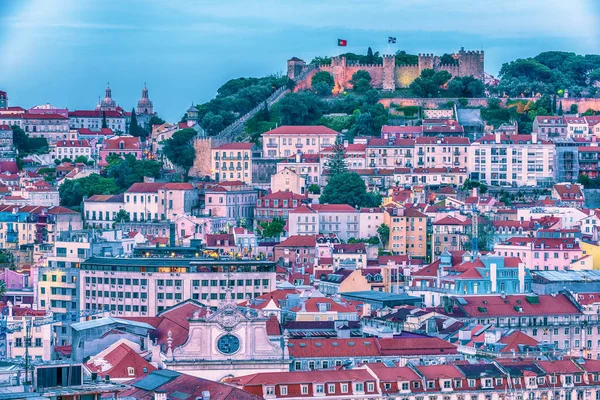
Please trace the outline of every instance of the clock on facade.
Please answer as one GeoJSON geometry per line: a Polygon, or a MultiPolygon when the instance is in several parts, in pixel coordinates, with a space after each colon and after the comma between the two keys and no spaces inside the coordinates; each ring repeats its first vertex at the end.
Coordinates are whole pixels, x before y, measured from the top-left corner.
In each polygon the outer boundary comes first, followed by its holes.
{"type": "Polygon", "coordinates": [[[220,352],[224,354],[232,354],[236,352],[240,347],[240,343],[239,338],[231,334],[227,334],[220,337],[217,342],[217,347],[220,352]]]}

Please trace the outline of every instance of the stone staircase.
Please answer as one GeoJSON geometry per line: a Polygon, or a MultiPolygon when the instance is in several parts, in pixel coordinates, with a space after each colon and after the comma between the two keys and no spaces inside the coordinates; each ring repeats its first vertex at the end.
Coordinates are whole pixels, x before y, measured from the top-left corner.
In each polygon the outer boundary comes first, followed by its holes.
{"type": "MultiPolygon", "coordinates": [[[[226,143],[234,142],[237,137],[242,134],[245,123],[247,121],[251,118],[258,112],[264,108],[264,102],[255,107],[247,113],[236,120],[216,135],[212,137],[212,145],[216,147],[226,143]]],[[[280,87],[265,100],[269,108],[291,91],[285,87],[280,87]]],[[[313,65],[309,65],[293,80],[296,82],[303,80],[315,67],[313,65]]]]}

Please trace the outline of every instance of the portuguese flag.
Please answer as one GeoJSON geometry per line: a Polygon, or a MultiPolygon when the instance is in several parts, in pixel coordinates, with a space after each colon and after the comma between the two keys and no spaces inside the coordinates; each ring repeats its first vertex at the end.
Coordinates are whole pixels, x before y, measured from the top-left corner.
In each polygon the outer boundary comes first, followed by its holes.
{"type": "Polygon", "coordinates": [[[338,39],[338,46],[345,47],[347,46],[347,40],[343,39],[338,39]]]}

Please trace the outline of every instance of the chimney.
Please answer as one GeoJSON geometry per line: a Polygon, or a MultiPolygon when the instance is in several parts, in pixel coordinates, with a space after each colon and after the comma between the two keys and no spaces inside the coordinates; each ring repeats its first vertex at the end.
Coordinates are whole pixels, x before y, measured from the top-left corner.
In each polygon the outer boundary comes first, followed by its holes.
{"type": "Polygon", "coordinates": [[[165,391],[159,390],[154,391],[153,400],[167,400],[167,395],[165,391]]]}
{"type": "Polygon", "coordinates": [[[301,151],[297,151],[296,155],[295,160],[296,163],[300,163],[301,161],[302,152],[301,151]]]}
{"type": "Polygon", "coordinates": [[[202,395],[201,400],[210,400],[211,397],[210,392],[205,390],[206,391],[202,391],[202,395]]]}
{"type": "Polygon", "coordinates": [[[501,141],[501,133],[499,132],[495,132],[495,140],[496,144],[499,144],[501,141]]]}
{"type": "Polygon", "coordinates": [[[532,132],[531,135],[531,140],[532,144],[536,144],[538,142],[537,137],[537,132],[532,132]]]}
{"type": "Polygon", "coordinates": [[[349,144],[348,140],[344,140],[343,144],[344,146],[344,148],[348,148],[349,144]]]}

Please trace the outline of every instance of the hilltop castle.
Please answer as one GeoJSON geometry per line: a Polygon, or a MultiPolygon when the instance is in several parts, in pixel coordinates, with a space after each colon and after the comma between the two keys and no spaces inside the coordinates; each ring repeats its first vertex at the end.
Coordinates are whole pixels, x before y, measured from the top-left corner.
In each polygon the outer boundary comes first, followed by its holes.
{"type": "Polygon", "coordinates": [[[410,65],[396,65],[396,59],[394,55],[383,55],[383,64],[348,64],[345,57],[332,57],[330,65],[320,65],[312,66],[308,65],[302,60],[295,57],[287,61],[288,76],[293,79],[302,76],[297,83],[298,89],[305,89],[310,88],[312,76],[317,72],[322,71],[330,72],[333,76],[335,81],[335,91],[339,92],[352,87],[350,81],[354,73],[359,70],[365,70],[370,73],[373,87],[385,90],[394,90],[398,88],[406,88],[419,76],[424,69],[432,69],[437,72],[443,70],[447,71],[453,76],[471,76],[484,81],[484,51],[466,51],[462,47],[459,52],[452,54],[457,63],[441,64],[441,57],[430,54],[418,54],[418,64],[410,65]]]}

